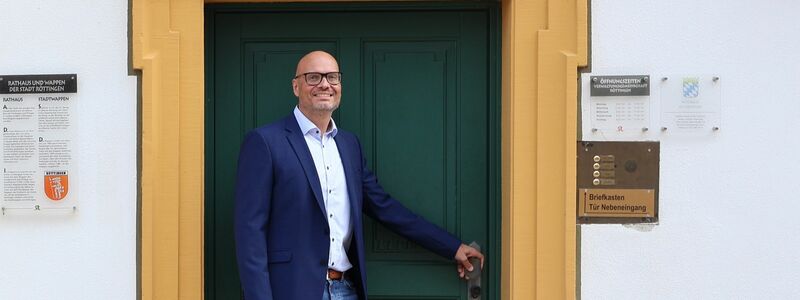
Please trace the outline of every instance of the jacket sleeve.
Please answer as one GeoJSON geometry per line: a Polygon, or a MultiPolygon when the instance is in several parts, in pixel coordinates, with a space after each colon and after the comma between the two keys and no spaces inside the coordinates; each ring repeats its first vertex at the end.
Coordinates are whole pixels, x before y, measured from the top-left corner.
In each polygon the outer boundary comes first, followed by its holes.
{"type": "Polygon", "coordinates": [[[251,131],[245,138],[242,144],[239,156],[236,183],[236,190],[234,216],[234,225],[237,261],[240,278],[246,300],[273,300],[268,269],[267,244],[267,239],[273,181],[273,174],[271,156],[269,148],[262,136],[255,131],[251,131]]]}
{"type": "Polygon", "coordinates": [[[364,212],[368,215],[402,236],[413,241],[431,251],[447,259],[454,259],[456,251],[462,242],[456,237],[412,212],[401,203],[389,195],[378,182],[377,177],[368,169],[360,143],[356,138],[357,146],[361,163],[362,186],[364,201],[364,212]]]}

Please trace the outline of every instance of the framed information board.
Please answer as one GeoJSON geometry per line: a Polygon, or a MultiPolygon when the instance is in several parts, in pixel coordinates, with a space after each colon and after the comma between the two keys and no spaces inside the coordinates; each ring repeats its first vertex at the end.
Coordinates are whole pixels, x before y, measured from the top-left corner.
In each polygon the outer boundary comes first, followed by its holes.
{"type": "Polygon", "coordinates": [[[0,143],[3,155],[2,166],[2,180],[0,180],[2,213],[58,211],[72,212],[76,211],[75,184],[75,150],[76,126],[75,105],[77,90],[77,74],[50,74],[46,75],[0,75],[0,99],[2,99],[2,136],[0,143]]]}

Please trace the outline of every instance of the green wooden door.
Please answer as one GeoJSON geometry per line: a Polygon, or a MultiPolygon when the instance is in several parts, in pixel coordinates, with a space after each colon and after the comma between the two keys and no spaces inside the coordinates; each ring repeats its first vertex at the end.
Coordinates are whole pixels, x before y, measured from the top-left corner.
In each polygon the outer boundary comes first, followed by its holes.
{"type": "MultiPolygon", "coordinates": [[[[353,132],[361,138],[368,163],[386,190],[414,211],[468,242],[475,240],[483,246],[489,262],[482,282],[484,299],[497,298],[499,200],[497,171],[499,134],[496,62],[496,8],[488,3],[457,7],[426,7],[402,5],[317,5],[312,9],[308,6],[211,6],[207,11],[206,209],[206,298],[211,299],[235,299],[241,295],[235,261],[232,221],[236,163],[241,139],[248,130],[290,114],[297,101],[292,92],[290,83],[297,62],[302,55],[312,50],[327,50],[338,58],[343,75],[342,104],[334,117],[340,127],[353,132]]],[[[465,283],[457,278],[455,265],[396,235],[367,217],[365,227],[369,295],[371,299],[468,299],[465,283]]]]}

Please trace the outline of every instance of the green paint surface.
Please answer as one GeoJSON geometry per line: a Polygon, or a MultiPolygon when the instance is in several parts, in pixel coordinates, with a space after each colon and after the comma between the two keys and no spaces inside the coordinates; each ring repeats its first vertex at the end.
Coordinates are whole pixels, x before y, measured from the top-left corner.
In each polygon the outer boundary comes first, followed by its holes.
{"type": "MultiPolygon", "coordinates": [[[[240,142],[247,131],[290,114],[297,101],[290,89],[296,63],[302,55],[313,50],[326,50],[338,58],[343,76],[342,105],[333,116],[340,128],[356,133],[360,137],[368,163],[386,190],[414,211],[469,243],[474,240],[483,246],[489,261],[483,279],[483,299],[494,299],[498,297],[499,251],[499,101],[497,89],[497,11],[493,4],[476,3],[467,5],[360,5],[315,5],[208,6],[206,17],[206,226],[205,231],[206,295],[207,299],[239,299],[240,289],[235,260],[232,222],[236,165],[240,142]]],[[[396,234],[369,218],[365,218],[368,283],[370,299],[468,299],[465,283],[457,278],[454,262],[433,254],[396,234]]]]}

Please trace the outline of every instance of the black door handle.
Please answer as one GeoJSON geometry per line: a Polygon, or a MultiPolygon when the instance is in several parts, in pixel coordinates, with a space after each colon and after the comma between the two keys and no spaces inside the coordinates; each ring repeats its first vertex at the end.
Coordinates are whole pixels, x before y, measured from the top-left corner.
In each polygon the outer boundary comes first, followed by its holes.
{"type": "MultiPolygon", "coordinates": [[[[470,264],[473,266],[473,270],[468,272],[466,275],[468,279],[467,286],[467,293],[472,300],[481,300],[481,276],[482,272],[481,263],[480,259],[476,257],[470,257],[469,260],[470,264]]],[[[481,247],[474,241],[469,245],[479,251],[481,251],[481,247]]]]}

